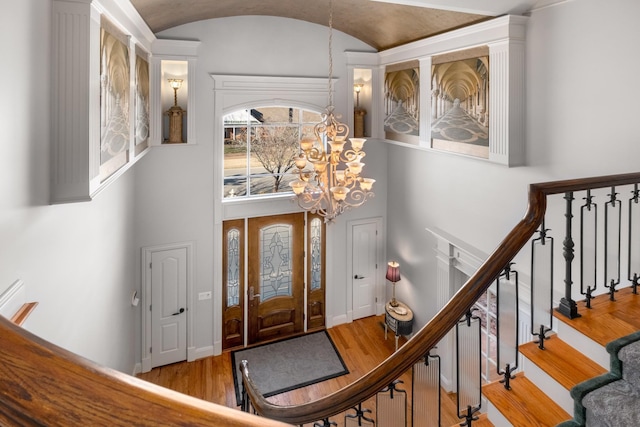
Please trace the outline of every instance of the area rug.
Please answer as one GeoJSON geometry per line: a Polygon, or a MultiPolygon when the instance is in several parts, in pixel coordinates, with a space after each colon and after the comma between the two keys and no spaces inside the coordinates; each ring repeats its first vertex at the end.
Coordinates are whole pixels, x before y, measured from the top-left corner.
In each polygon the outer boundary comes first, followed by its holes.
{"type": "Polygon", "coordinates": [[[350,373],[326,330],[304,335],[233,352],[231,355],[236,396],[237,404],[241,404],[242,375],[238,369],[242,360],[247,360],[250,376],[263,396],[268,397],[350,373]]]}

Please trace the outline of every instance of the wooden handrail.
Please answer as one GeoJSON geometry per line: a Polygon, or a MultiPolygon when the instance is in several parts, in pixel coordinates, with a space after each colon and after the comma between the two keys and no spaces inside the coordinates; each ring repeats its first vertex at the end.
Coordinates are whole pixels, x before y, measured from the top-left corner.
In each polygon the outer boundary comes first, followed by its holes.
{"type": "Polygon", "coordinates": [[[0,316],[0,425],[5,426],[90,426],[159,426],[181,426],[282,427],[287,425],[280,422],[258,417],[241,411],[201,400],[164,388],[96,364],[41,339],[0,316]]]}
{"type": "Polygon", "coordinates": [[[257,392],[245,366],[242,378],[256,412],[270,419],[255,416],[178,393],[96,364],[37,337],[0,316],[0,425],[40,426],[95,425],[129,426],[186,425],[238,427],[281,427],[286,425],[276,420],[294,424],[319,420],[344,411],[365,400],[400,376],[433,347],[456,323],[481,295],[531,237],[544,217],[547,195],[604,187],[640,183],[640,173],[534,184],[529,187],[529,205],[525,216],[507,236],[481,267],[440,311],[406,344],[371,372],[354,383],[317,401],[295,406],[280,406],[269,403],[257,392]]]}
{"type": "Polygon", "coordinates": [[[315,401],[295,406],[281,406],[270,403],[258,392],[250,378],[248,366],[243,366],[242,373],[246,391],[256,412],[265,417],[293,424],[300,424],[320,420],[345,411],[368,399],[405,372],[439,342],[456,324],[482,295],[508,264],[531,238],[542,222],[546,210],[547,196],[574,191],[631,184],[640,182],[640,173],[634,173],[579,179],[530,184],[528,207],[524,217],[508,234],[478,270],[435,316],[402,347],[370,372],[353,383],[329,395],[315,401]]]}

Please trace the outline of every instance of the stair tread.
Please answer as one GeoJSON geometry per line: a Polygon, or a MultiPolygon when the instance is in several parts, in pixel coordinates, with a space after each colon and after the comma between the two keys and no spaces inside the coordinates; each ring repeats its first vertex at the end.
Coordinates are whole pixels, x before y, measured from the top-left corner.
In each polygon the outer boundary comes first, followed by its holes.
{"type": "Polygon", "coordinates": [[[545,350],[538,349],[538,343],[532,342],[524,344],[519,347],[521,353],[553,378],[566,389],[569,390],[579,383],[594,377],[604,374],[608,371],[582,353],[578,351],[556,336],[552,336],[549,340],[546,340],[544,344],[545,350]]]}
{"type": "Polygon", "coordinates": [[[640,295],[632,294],[631,287],[621,289],[615,293],[615,301],[610,301],[607,294],[598,296],[591,301],[591,309],[586,308],[582,302],[579,303],[579,312],[582,316],[571,320],[554,310],[554,317],[579,331],[603,346],[614,340],[640,330],[640,317],[636,315],[640,310],[640,295]]]}
{"type": "Polygon", "coordinates": [[[495,382],[483,386],[483,394],[502,414],[512,425],[520,427],[554,426],[573,417],[565,411],[538,388],[520,372],[512,382],[511,390],[506,390],[502,384],[495,382]]]}

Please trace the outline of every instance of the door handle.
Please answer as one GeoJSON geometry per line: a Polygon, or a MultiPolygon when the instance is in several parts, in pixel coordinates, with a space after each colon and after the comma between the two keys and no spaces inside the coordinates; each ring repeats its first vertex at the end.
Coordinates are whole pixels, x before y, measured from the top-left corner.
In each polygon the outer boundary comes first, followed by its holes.
{"type": "Polygon", "coordinates": [[[251,300],[257,297],[260,297],[260,294],[254,294],[254,288],[252,285],[249,289],[249,299],[251,300]]]}
{"type": "Polygon", "coordinates": [[[172,316],[175,316],[180,314],[184,312],[185,310],[184,308],[180,308],[178,312],[172,314],[172,316]]]}
{"type": "Polygon", "coordinates": [[[354,277],[354,279],[363,279],[366,277],[364,276],[360,276],[356,274],[354,277]]]}

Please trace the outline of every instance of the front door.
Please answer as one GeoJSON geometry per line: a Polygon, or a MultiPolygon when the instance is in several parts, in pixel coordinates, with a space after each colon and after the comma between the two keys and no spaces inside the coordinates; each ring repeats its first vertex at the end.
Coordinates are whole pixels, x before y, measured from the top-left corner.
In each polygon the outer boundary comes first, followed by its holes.
{"type": "Polygon", "coordinates": [[[248,343],[252,344],[284,337],[303,332],[304,324],[304,216],[303,213],[255,218],[248,219],[248,343]]]}
{"type": "Polygon", "coordinates": [[[152,252],[151,260],[151,323],[152,327],[151,348],[151,368],[186,360],[187,356],[187,315],[186,311],[187,265],[187,248],[179,248],[152,252]]]}

